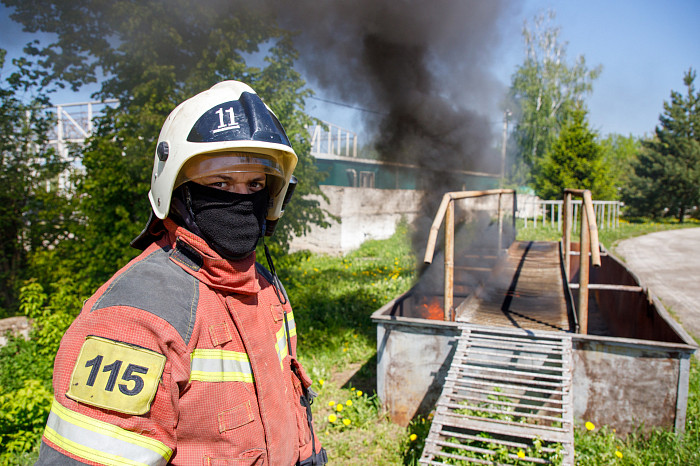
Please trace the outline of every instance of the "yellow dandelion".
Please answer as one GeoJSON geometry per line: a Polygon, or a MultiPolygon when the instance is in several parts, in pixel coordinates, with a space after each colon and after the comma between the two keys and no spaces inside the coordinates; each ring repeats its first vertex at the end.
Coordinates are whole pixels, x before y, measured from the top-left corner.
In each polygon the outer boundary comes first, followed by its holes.
{"type": "Polygon", "coordinates": [[[332,407],[335,406],[336,402],[335,404],[335,401],[329,401],[328,405],[330,406],[328,407],[332,407]]]}
{"type": "Polygon", "coordinates": [[[328,417],[329,422],[334,423],[338,420],[337,419],[336,415],[332,414],[331,413],[328,417]]]}
{"type": "Polygon", "coordinates": [[[347,352],[348,348],[344,347],[343,350],[343,352],[347,352]]]}
{"type": "Polygon", "coordinates": [[[524,451],[520,450],[517,453],[518,458],[522,459],[523,457],[524,459],[525,455],[524,451]]]}
{"type": "Polygon", "coordinates": [[[341,412],[343,410],[343,406],[342,404],[338,404],[336,407],[336,411],[341,412]]]}
{"type": "Polygon", "coordinates": [[[347,407],[352,406],[352,400],[348,399],[346,402],[346,405],[349,406],[347,407]]]}
{"type": "Polygon", "coordinates": [[[352,386],[351,391],[355,391],[357,389],[353,387],[352,386]]]}
{"type": "Polygon", "coordinates": [[[409,436],[410,441],[415,441],[417,439],[417,435],[414,433],[409,436]]]}
{"type": "Polygon", "coordinates": [[[585,424],[586,429],[590,431],[594,430],[595,429],[595,425],[592,422],[588,421],[585,424]]]}
{"type": "Polygon", "coordinates": [[[345,426],[347,426],[351,424],[351,420],[347,418],[344,418],[346,419],[342,419],[344,420],[342,421],[345,426]]]}
{"type": "Polygon", "coordinates": [[[358,397],[362,396],[363,392],[361,390],[357,390],[356,393],[356,394],[358,397]]]}
{"type": "Polygon", "coordinates": [[[322,386],[323,386],[325,382],[324,379],[319,379],[319,385],[322,386]]]}
{"type": "Polygon", "coordinates": [[[623,458],[623,454],[618,450],[616,450],[615,454],[619,459],[623,458]]]}

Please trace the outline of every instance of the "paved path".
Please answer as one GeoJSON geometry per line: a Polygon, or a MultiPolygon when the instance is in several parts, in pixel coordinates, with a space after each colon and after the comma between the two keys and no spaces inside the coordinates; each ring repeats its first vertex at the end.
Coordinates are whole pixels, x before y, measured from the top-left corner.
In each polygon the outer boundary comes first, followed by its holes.
{"type": "Polygon", "coordinates": [[[665,307],[678,317],[685,330],[695,337],[700,339],[700,227],[659,232],[621,241],[615,249],[616,256],[625,261],[632,271],[640,278],[643,286],[648,286],[662,301],[665,307]]]}

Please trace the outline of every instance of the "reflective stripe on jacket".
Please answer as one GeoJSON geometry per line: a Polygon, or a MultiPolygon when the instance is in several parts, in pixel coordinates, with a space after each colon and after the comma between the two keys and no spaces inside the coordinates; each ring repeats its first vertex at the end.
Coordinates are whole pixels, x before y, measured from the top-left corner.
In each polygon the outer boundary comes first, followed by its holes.
{"type": "Polygon", "coordinates": [[[54,367],[54,403],[46,426],[38,464],[112,464],[157,465],[172,464],[195,465],[293,465],[312,456],[312,444],[318,455],[321,443],[312,434],[301,399],[309,381],[296,360],[296,328],[290,304],[281,305],[274,290],[253,256],[236,263],[219,258],[200,238],[166,219],[167,234],[117,273],[90,298],[63,338],[54,367]],[[108,356],[80,355],[86,341],[96,341],[97,348],[113,346],[132,359],[115,361],[108,356]],[[164,360],[159,378],[152,381],[154,394],[150,402],[146,395],[156,365],[138,362],[143,352],[164,360]],[[74,396],[70,390],[79,369],[88,374],[85,395],[74,396]],[[126,406],[135,395],[146,405],[144,414],[134,415],[140,407],[126,406]],[[93,392],[107,390],[105,401],[91,398],[93,392]],[[298,376],[291,369],[292,363],[302,371],[298,376]],[[290,332],[286,335],[285,312],[290,332]],[[117,404],[110,396],[122,397],[117,404]]]}

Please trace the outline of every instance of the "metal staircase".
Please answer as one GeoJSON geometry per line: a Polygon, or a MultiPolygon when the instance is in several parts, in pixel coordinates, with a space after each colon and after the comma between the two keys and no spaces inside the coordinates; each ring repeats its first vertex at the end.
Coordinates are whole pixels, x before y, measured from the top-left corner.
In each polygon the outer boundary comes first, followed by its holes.
{"type": "Polygon", "coordinates": [[[463,464],[574,464],[573,409],[571,396],[572,374],[572,356],[571,335],[563,333],[480,326],[465,323],[439,400],[420,463],[424,465],[463,464]]]}

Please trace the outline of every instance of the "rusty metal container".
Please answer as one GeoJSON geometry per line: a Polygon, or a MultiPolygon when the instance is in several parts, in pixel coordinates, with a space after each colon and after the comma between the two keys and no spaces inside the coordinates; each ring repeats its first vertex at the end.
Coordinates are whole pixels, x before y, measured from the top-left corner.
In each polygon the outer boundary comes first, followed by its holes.
{"type": "Polygon", "coordinates": [[[457,337],[461,334],[457,322],[446,322],[442,320],[442,301],[440,300],[431,320],[430,308],[422,305],[421,298],[416,299],[414,292],[410,291],[382,307],[372,315],[372,319],[377,325],[377,394],[393,422],[406,426],[416,414],[427,414],[434,406],[439,396],[455,350],[457,337]]]}
{"type": "MultiPolygon", "coordinates": [[[[575,335],[573,339],[574,355],[573,392],[574,412],[577,418],[591,421],[599,425],[609,425],[626,434],[642,425],[645,430],[657,427],[683,432],[685,427],[689,380],[690,358],[697,348],[693,338],[672,318],[658,298],[640,282],[639,278],[611,253],[603,252],[601,268],[590,268],[590,286],[589,293],[591,320],[589,335],[575,335]],[[627,289],[606,289],[606,285],[624,285],[627,289]]],[[[571,265],[573,281],[579,269],[579,256],[573,256],[571,265]]],[[[575,299],[578,290],[572,290],[575,299]]]]}
{"type": "MultiPolygon", "coordinates": [[[[591,269],[590,308],[590,326],[588,335],[566,332],[573,336],[573,392],[574,414],[577,419],[610,426],[622,434],[630,432],[641,426],[646,430],[657,427],[683,432],[688,395],[690,359],[697,346],[691,337],[671,317],[661,304],[620,261],[609,254],[603,254],[603,267],[591,269]],[[621,289],[606,289],[595,285],[624,285],[621,289]]],[[[425,415],[431,410],[440,394],[460,333],[457,322],[441,321],[434,308],[443,306],[439,296],[417,293],[419,286],[398,297],[373,313],[372,320],[377,324],[377,393],[392,420],[405,426],[417,414],[425,415]]],[[[455,298],[455,305],[463,309],[479,292],[475,289],[455,298]]],[[[574,283],[578,268],[578,256],[572,256],[570,282],[574,283]]],[[[567,306],[575,306],[577,290],[566,290],[567,306]]]]}

